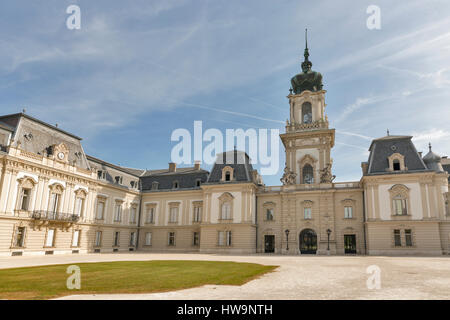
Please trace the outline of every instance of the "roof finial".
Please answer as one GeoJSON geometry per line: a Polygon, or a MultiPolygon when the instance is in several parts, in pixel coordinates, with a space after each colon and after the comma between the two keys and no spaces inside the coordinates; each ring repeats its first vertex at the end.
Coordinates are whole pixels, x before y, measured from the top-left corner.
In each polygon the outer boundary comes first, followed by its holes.
{"type": "Polygon", "coordinates": [[[432,146],[430,142],[429,143],[429,152],[433,151],[432,150],[432,146]]]}
{"type": "Polygon", "coordinates": [[[387,136],[391,135],[390,134],[389,129],[387,129],[387,136]]]}
{"type": "Polygon", "coordinates": [[[307,41],[307,27],[305,30],[305,44],[304,57],[304,61],[301,66],[304,73],[306,73],[311,70],[312,64],[309,60],[309,51],[307,41]]]}

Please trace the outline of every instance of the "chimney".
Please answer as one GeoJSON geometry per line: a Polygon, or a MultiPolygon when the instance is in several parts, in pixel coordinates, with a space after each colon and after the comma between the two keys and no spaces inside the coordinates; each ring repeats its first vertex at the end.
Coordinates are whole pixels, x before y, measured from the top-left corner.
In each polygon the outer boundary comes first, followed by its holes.
{"type": "Polygon", "coordinates": [[[169,162],[169,172],[176,172],[176,163],[171,162],[170,164],[169,162]]]}
{"type": "Polygon", "coordinates": [[[200,170],[201,168],[200,169],[201,162],[199,161],[195,161],[194,165],[194,169],[196,170],[200,170]]]}

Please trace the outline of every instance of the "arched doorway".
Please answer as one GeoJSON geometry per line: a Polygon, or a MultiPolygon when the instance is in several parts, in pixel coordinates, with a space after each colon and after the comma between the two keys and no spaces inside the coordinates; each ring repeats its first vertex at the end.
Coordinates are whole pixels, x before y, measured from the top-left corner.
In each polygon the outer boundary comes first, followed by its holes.
{"type": "Polygon", "coordinates": [[[316,254],[317,248],[317,236],[314,230],[310,229],[305,229],[303,230],[302,230],[299,236],[299,242],[300,250],[301,254],[316,254]]]}

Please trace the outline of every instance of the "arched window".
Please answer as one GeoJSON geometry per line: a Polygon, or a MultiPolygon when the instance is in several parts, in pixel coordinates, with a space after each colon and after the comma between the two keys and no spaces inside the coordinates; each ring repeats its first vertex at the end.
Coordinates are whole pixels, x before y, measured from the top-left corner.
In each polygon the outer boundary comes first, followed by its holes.
{"type": "Polygon", "coordinates": [[[227,220],[231,219],[231,206],[230,202],[226,201],[228,202],[224,202],[221,207],[221,219],[223,220],[227,220]]]}
{"type": "Polygon", "coordinates": [[[231,179],[231,175],[229,171],[228,170],[225,174],[225,181],[230,181],[231,179]]]}
{"type": "Polygon", "coordinates": [[[305,164],[302,170],[303,183],[306,184],[313,184],[314,182],[313,167],[309,164],[305,164]]]}
{"type": "Polygon", "coordinates": [[[391,196],[392,210],[392,215],[399,216],[403,216],[408,215],[408,207],[410,206],[409,201],[409,190],[406,186],[397,184],[392,187],[389,191],[391,196]]]}
{"type": "Polygon", "coordinates": [[[312,107],[310,102],[304,102],[302,106],[302,123],[303,123],[307,124],[312,123],[312,107]]]}

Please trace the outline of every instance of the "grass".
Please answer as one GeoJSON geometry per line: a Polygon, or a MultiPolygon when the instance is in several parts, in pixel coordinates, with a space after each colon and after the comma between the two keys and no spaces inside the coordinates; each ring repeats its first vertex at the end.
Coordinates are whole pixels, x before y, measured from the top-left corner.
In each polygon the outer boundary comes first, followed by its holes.
{"type": "Polygon", "coordinates": [[[245,263],[210,261],[122,261],[118,262],[90,263],[77,263],[81,271],[81,290],[68,290],[65,283],[70,275],[66,273],[68,265],[55,265],[7,269],[0,269],[0,299],[26,299],[41,300],[76,294],[135,293],[146,293],[170,291],[195,287],[207,284],[224,285],[241,285],[266,273],[274,270],[277,266],[266,266],[250,263],[245,263]]]}

